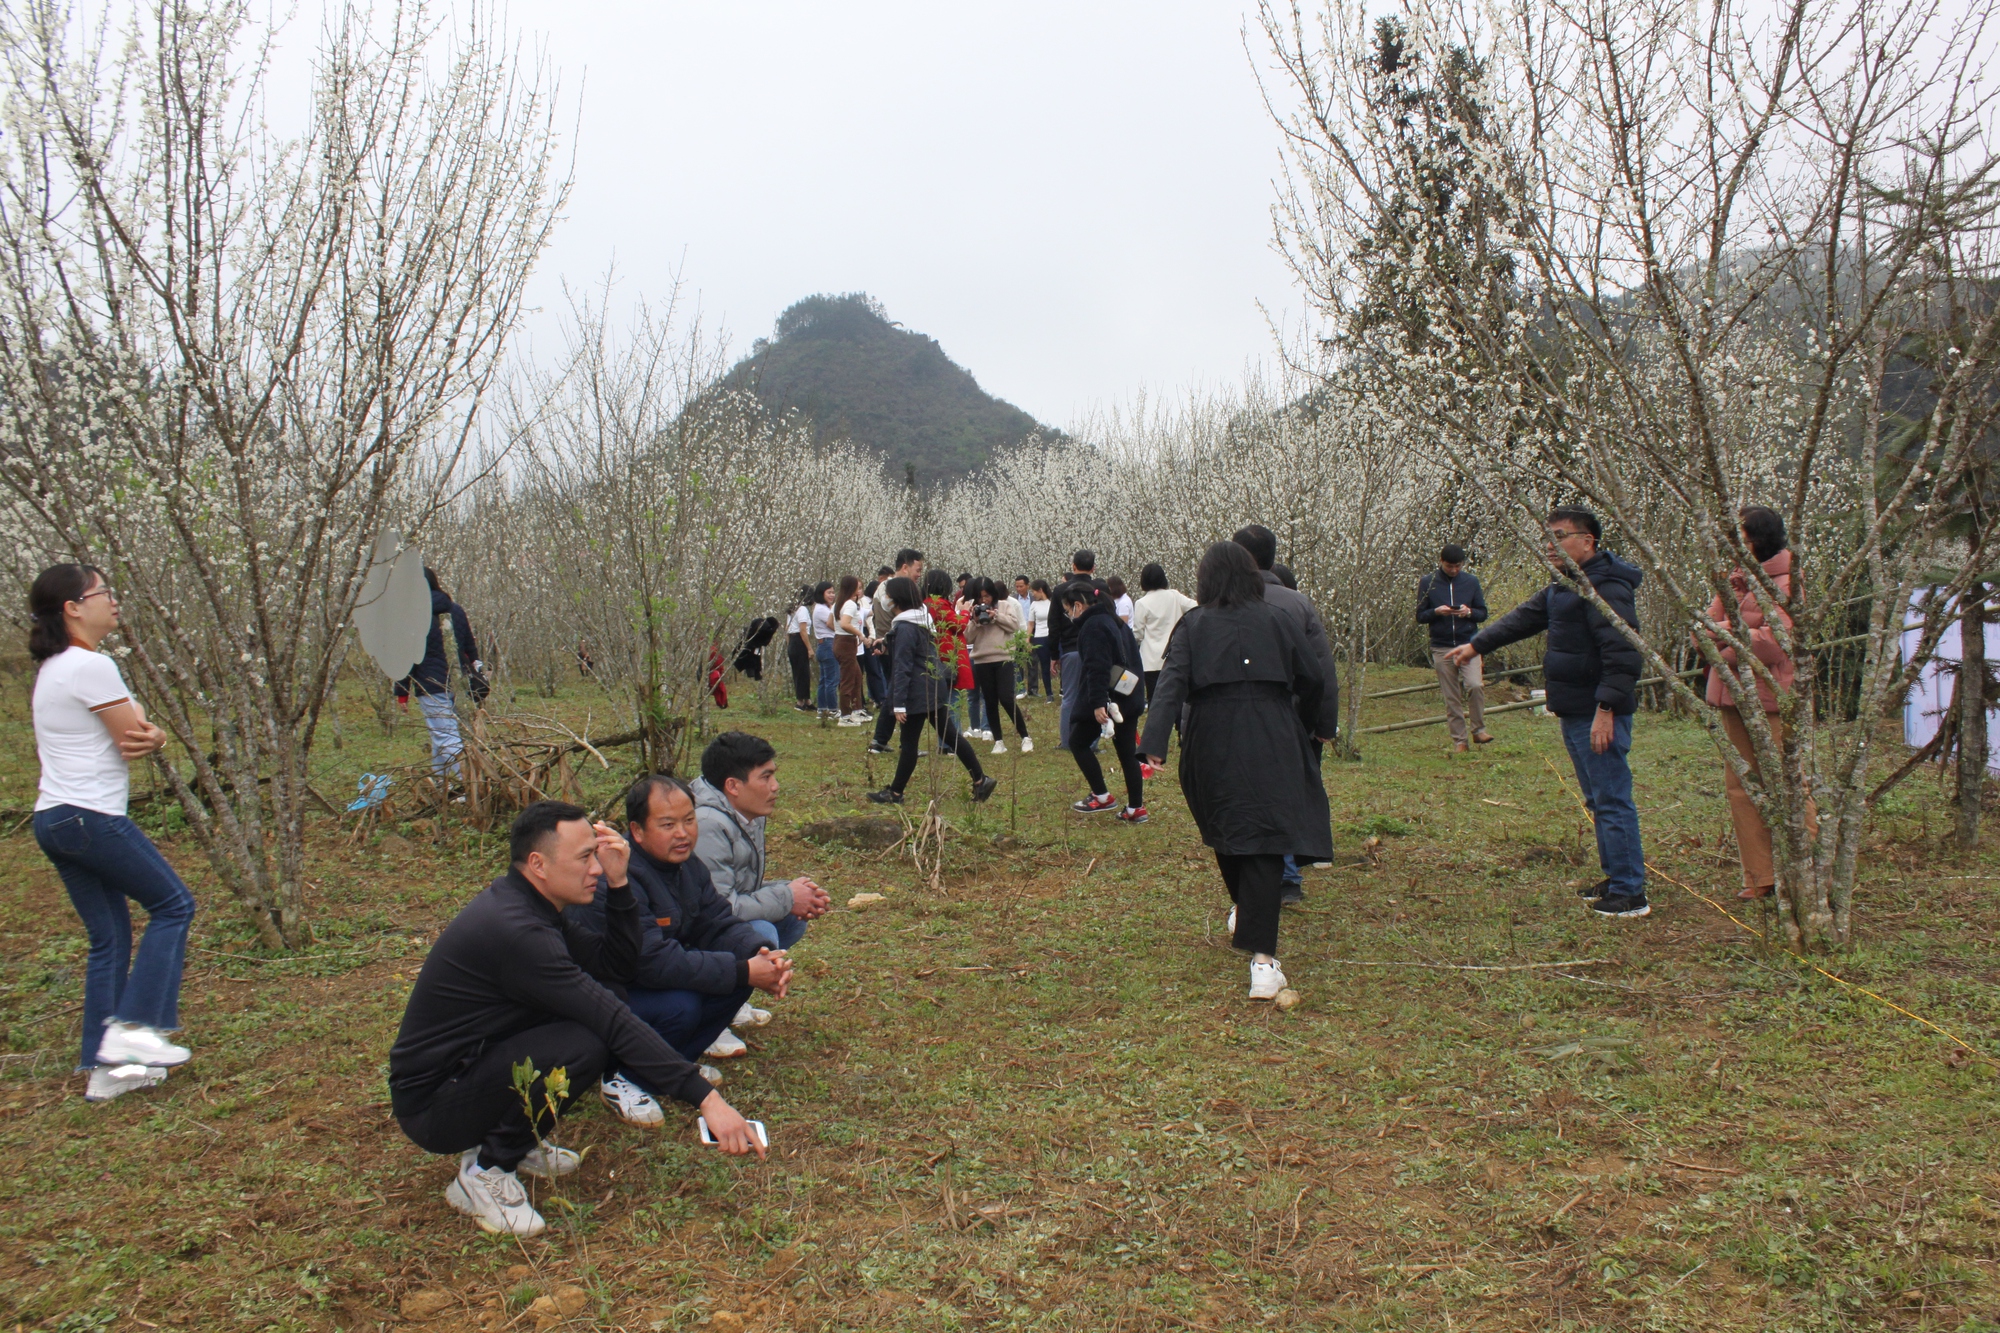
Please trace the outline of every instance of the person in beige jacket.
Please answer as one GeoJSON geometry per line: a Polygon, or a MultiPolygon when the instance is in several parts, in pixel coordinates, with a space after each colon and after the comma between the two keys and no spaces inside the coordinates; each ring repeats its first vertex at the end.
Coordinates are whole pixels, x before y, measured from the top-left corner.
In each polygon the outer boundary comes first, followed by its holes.
{"type": "Polygon", "coordinates": [[[1019,733],[1022,753],[1034,750],[1026,719],[1015,698],[1015,670],[1011,640],[1023,627],[1019,604],[1006,588],[993,579],[975,578],[968,582],[965,593],[968,616],[967,642],[975,686],[985,700],[985,716],[994,733],[994,755],[1007,753],[1000,722],[1003,717],[1011,719],[1019,733]]]}

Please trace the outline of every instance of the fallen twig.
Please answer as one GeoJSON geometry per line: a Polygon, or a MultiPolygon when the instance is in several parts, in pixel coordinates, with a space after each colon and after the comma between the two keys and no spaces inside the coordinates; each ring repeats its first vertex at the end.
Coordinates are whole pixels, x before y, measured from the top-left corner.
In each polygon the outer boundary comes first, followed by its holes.
{"type": "Polygon", "coordinates": [[[1737,1169],[1708,1166],[1666,1158],[1662,1158],[1665,1164],[1686,1169],[1720,1174],[1739,1175],[1744,1173],[1737,1169]]]}
{"type": "Polygon", "coordinates": [[[1507,972],[1609,964],[1615,960],[1591,959],[1509,965],[1462,965],[1429,963],[1410,961],[1379,961],[1333,959],[1317,961],[1337,965],[1368,967],[1409,967],[1433,970],[1449,970],[1483,972],[1507,972]]]}

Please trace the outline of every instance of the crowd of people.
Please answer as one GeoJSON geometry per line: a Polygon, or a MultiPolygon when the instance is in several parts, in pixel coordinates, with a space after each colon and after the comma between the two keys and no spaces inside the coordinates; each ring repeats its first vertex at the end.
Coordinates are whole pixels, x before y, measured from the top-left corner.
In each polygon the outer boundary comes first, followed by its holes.
{"type": "MultiPolygon", "coordinates": [[[[770,874],[765,828],[778,803],[778,752],[766,738],[729,730],[706,745],[696,780],[648,773],[624,791],[620,827],[558,800],[533,803],[512,823],[508,867],[440,933],[417,976],[388,1061],[392,1114],[414,1144],[458,1159],[445,1198],[487,1231],[532,1236],[545,1226],[519,1177],[565,1175],[579,1158],[548,1140],[548,1124],[590,1088],[628,1125],[660,1127],[666,1098],[695,1107],[723,1152],[764,1154],[765,1140],[721,1095],[719,1064],[749,1049],[735,1029],[766,1025],[792,983],[792,956],[831,901],[811,877],[770,874]]],[[[1054,701],[1058,740],[1084,781],[1075,812],[1146,821],[1145,790],[1179,736],[1179,786],[1229,899],[1230,943],[1249,958],[1249,998],[1272,1000],[1288,985],[1279,957],[1282,906],[1300,899],[1298,865],[1330,859],[1334,845],[1320,749],[1335,738],[1340,709],[1333,654],[1317,610],[1281,563],[1270,531],[1251,525],[1204,551],[1192,598],[1172,588],[1159,564],[1144,566],[1136,599],[1083,548],[1060,579],[949,577],[906,548],[866,586],[852,576],[805,589],[785,628],[800,708],[847,725],[872,727],[868,749],[897,755],[892,780],[868,799],[900,804],[922,756],[925,732],[963,768],[979,802],[997,789],[972,742],[1033,750],[1026,700],[1054,701]],[[1016,682],[1021,634],[1029,638],[1027,679],[1016,682]],[[1115,758],[1124,793],[1114,796],[1104,766],[1115,758]]],[[[33,833],[61,878],[89,940],[79,1063],[92,1103],[160,1083],[192,1053],[173,1039],[194,897],[128,813],[129,766],[166,743],[101,643],[119,628],[118,599],[99,568],[65,563],[42,572],[30,590],[33,715],[41,772],[33,833]],[[149,917],[135,949],[130,904],[149,917]]],[[[1617,919],[1647,916],[1644,855],[1629,763],[1641,655],[1614,619],[1635,628],[1639,571],[1603,548],[1601,523],[1586,509],[1559,506],[1547,515],[1549,583],[1493,622],[1463,549],[1447,544],[1418,588],[1416,619],[1428,627],[1455,750],[1487,742],[1479,659],[1508,644],[1546,633],[1545,695],[1595,826],[1602,879],[1582,892],[1596,914],[1617,919]]],[[[1732,768],[1728,796],[1748,899],[1773,892],[1770,832],[1732,768]]],[[[468,676],[478,668],[464,614],[433,579],[433,642],[410,684],[420,703],[449,693],[437,620],[450,617],[468,676]]],[[[1751,649],[1782,688],[1793,672],[1747,574],[1731,579],[1751,649]]],[[[1742,511],[1743,539],[1780,592],[1789,587],[1790,557],[1780,516],[1759,506],[1742,511]]],[[[1729,681],[1712,673],[1706,695],[1754,776],[1755,758],[1729,681]]],[[[441,777],[456,747],[425,706],[441,777]]],[[[1757,706],[1775,715],[1776,697],[1762,686],[1757,706]]]]}

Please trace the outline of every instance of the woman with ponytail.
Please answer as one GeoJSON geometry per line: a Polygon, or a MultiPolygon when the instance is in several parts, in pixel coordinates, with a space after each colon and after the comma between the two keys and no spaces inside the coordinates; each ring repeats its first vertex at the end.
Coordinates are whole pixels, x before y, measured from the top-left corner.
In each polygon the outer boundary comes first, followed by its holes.
{"type": "Polygon", "coordinates": [[[38,664],[32,711],[42,775],[33,823],[36,841],[55,866],[89,938],[79,1069],[90,1072],[85,1099],[98,1103],[159,1082],[191,1054],[165,1035],[179,1027],[178,1004],[187,935],[196,904],[187,888],[143,832],[127,816],[130,762],[161,750],[166,736],[130,695],[114,660],[97,648],[119,625],[118,602],[99,568],[64,563],[44,571],[31,586],[29,651],[38,664]],[[129,902],[138,902],[150,918],[134,956],[129,902]]]}

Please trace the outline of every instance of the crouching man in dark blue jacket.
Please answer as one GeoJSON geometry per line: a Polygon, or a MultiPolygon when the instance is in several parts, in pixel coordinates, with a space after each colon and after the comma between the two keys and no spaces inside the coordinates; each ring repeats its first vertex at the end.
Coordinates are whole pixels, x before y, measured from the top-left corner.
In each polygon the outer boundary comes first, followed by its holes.
{"type": "Polygon", "coordinates": [[[1600,916],[1643,917],[1651,911],[1645,894],[1645,866],[1628,757],[1642,655],[1581,591],[1571,565],[1624,622],[1637,629],[1635,597],[1643,572],[1599,548],[1601,521],[1587,509],[1563,507],[1548,514],[1548,559],[1558,578],[1446,656],[1455,666],[1546,630],[1544,669],[1548,710],[1559,718],[1565,745],[1595,827],[1603,881],[1582,892],[1600,916]]]}
{"type": "MultiPolygon", "coordinates": [[[[791,979],[791,964],[785,952],[769,948],[750,924],[737,918],[728,901],[715,888],[705,865],[693,855],[699,832],[693,795],[681,780],[656,773],[639,779],[626,792],[627,835],[631,850],[628,873],[641,924],[639,954],[626,998],[629,1009],[686,1059],[698,1061],[757,988],[783,997],[791,979]]],[[[655,1096],[671,1090],[653,1087],[635,1069],[613,1066],[599,1087],[606,1104],[628,1124],[660,1124],[665,1115],[655,1096]]],[[[604,894],[587,906],[573,910],[588,919],[604,911],[604,894]]],[[[721,1083],[721,1074],[710,1065],[699,1066],[711,1085],[721,1083]]]]}

